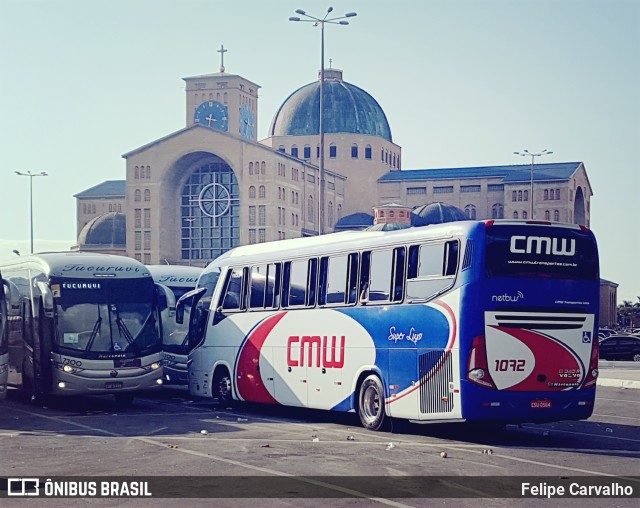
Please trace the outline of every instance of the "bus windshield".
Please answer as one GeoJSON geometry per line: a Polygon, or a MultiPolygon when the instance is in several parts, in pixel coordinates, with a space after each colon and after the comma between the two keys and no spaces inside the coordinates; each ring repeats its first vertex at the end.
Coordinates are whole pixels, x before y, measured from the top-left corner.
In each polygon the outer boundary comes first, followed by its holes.
{"type": "Polygon", "coordinates": [[[56,345],[61,348],[90,353],[126,353],[136,355],[147,353],[151,349],[160,347],[161,339],[155,313],[155,305],[154,284],[152,279],[121,280],[109,279],[94,280],[68,279],[51,278],[51,286],[56,308],[57,322],[56,345]]]}
{"type": "Polygon", "coordinates": [[[596,245],[592,235],[580,229],[554,227],[554,226],[536,226],[524,228],[518,225],[493,225],[486,228],[486,277],[538,277],[564,279],[596,280],[598,276],[598,261],[596,245]]]}

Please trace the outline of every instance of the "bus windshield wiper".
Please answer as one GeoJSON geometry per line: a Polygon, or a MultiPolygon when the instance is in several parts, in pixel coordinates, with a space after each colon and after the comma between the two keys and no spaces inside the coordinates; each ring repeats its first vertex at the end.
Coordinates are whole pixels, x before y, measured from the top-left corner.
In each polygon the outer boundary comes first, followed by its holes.
{"type": "Polygon", "coordinates": [[[115,308],[116,316],[116,322],[120,335],[125,338],[128,344],[134,349],[136,349],[134,342],[134,339],[132,335],[124,322],[120,316],[119,311],[117,305],[113,304],[113,308],[115,308]]]}
{"type": "Polygon", "coordinates": [[[100,304],[97,304],[98,316],[93,328],[88,342],[85,348],[85,351],[91,351],[92,346],[98,334],[101,327],[102,319],[100,311],[100,304]]]}

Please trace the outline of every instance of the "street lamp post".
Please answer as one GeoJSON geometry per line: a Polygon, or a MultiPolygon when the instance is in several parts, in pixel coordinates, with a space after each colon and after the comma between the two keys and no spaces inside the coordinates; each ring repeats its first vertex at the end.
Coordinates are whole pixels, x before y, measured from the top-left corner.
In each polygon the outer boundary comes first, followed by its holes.
{"type": "Polygon", "coordinates": [[[15,171],[16,174],[20,176],[28,176],[30,184],[29,183],[30,199],[30,250],[33,255],[34,249],[34,244],[33,240],[34,236],[33,229],[33,193],[32,191],[33,187],[32,183],[33,181],[33,177],[44,176],[49,176],[46,172],[35,173],[31,173],[31,171],[27,171],[26,173],[15,171]]]}
{"type": "Polygon", "coordinates": [[[309,19],[303,19],[299,17],[290,17],[288,21],[299,22],[312,22],[316,26],[320,25],[321,29],[321,64],[319,114],[320,156],[319,165],[319,176],[318,231],[320,235],[324,233],[324,211],[325,193],[324,170],[325,149],[324,144],[324,82],[325,78],[324,55],[324,30],[325,24],[348,25],[349,23],[346,18],[354,17],[358,14],[355,12],[349,12],[340,17],[328,18],[329,14],[333,11],[333,7],[329,7],[323,18],[318,18],[308,14],[303,9],[296,9],[296,13],[309,19]]]}
{"type": "Polygon", "coordinates": [[[534,219],[534,195],[533,191],[534,171],[534,163],[535,157],[541,157],[541,156],[553,154],[553,152],[545,149],[538,153],[534,153],[530,152],[526,149],[521,152],[514,151],[513,154],[523,156],[531,156],[530,179],[530,219],[534,219]]]}

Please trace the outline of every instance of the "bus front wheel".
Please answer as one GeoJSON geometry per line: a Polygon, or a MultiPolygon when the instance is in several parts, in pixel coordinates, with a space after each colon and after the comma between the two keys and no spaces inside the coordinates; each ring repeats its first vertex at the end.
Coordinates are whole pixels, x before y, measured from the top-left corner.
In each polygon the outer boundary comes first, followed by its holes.
{"type": "Polygon", "coordinates": [[[382,429],[388,421],[385,412],[385,401],[383,385],[378,376],[374,375],[370,375],[361,383],[358,395],[358,414],[363,427],[367,429],[376,431],[382,429]]]}
{"type": "Polygon", "coordinates": [[[226,368],[222,367],[216,370],[212,387],[212,394],[214,398],[217,398],[220,404],[231,404],[233,401],[232,395],[231,380],[230,374],[226,368]]]}

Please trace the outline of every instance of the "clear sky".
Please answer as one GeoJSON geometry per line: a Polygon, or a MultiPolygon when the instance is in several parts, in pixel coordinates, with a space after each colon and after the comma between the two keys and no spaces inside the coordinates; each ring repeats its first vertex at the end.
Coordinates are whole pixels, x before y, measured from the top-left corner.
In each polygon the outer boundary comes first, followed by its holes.
{"type": "Polygon", "coordinates": [[[357,11],[349,26],[328,26],[325,31],[325,64],[344,70],[344,80],[368,91],[378,101],[388,117],[394,141],[402,147],[403,169],[519,164],[530,162],[512,152],[550,150],[555,154],[538,159],[541,163],[584,161],[594,193],[591,204],[592,228],[599,242],[602,277],[619,283],[619,301],[640,297],[638,210],[640,198],[640,0],[342,0],[331,2],[311,0],[0,0],[0,203],[0,256],[14,249],[29,252],[29,178],[16,176],[13,171],[47,172],[50,176],[33,178],[35,250],[68,249],[76,240],[75,194],[107,180],[125,179],[124,153],[183,128],[186,124],[184,77],[219,72],[219,46],[224,43],[226,72],[242,75],[261,86],[258,115],[258,138],[265,139],[273,114],[291,92],[316,79],[320,64],[320,28],[288,21],[298,7],[320,17],[331,4],[335,14],[357,11]]]}

